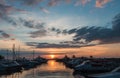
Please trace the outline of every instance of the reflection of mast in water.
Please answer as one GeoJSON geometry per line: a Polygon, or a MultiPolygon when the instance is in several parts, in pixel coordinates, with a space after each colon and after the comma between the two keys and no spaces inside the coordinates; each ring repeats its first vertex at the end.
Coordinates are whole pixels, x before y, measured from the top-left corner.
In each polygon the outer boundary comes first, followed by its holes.
{"type": "Polygon", "coordinates": [[[7,75],[4,77],[7,78],[7,75]]]}
{"type": "Polygon", "coordinates": [[[33,67],[33,73],[32,78],[35,78],[35,69],[33,67]]]}
{"type": "MultiPolygon", "coordinates": [[[[12,77],[9,78],[20,78],[19,72],[11,74],[12,77]]],[[[7,74],[6,77],[7,78],[7,74]]]]}
{"type": "Polygon", "coordinates": [[[14,74],[12,74],[12,78],[14,78],[14,74]]]}
{"type": "Polygon", "coordinates": [[[16,78],[19,78],[19,71],[17,75],[18,77],[16,78]]]}

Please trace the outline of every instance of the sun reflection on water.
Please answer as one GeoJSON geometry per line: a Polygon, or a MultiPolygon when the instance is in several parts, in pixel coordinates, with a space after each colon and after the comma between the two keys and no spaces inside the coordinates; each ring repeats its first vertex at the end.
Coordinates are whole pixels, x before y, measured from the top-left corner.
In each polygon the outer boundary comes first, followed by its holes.
{"type": "Polygon", "coordinates": [[[73,75],[73,70],[70,69],[65,67],[62,63],[57,62],[54,60],[49,60],[47,64],[45,64],[41,65],[36,68],[30,69],[31,70],[26,70],[20,73],[19,71],[19,73],[15,73],[11,75],[1,76],[0,78],[85,78],[78,75],[74,76],[73,75]]]}

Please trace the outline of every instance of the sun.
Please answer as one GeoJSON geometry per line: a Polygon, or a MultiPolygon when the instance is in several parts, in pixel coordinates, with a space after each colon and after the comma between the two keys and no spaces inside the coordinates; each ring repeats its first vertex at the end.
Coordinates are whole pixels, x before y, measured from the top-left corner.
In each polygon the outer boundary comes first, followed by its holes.
{"type": "Polygon", "coordinates": [[[55,57],[55,55],[50,55],[50,56],[53,60],[55,57]]]}

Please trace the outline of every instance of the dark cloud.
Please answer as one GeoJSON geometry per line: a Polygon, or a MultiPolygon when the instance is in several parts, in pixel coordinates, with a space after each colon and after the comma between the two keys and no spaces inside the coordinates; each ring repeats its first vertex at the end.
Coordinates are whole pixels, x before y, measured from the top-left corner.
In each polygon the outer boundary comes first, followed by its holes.
{"type": "Polygon", "coordinates": [[[71,34],[75,33],[74,39],[72,40],[77,41],[78,41],[82,39],[84,39],[88,42],[94,41],[95,40],[99,40],[103,43],[119,42],[120,42],[120,14],[119,14],[115,16],[112,23],[113,23],[112,28],[101,27],[93,26],[89,27],[91,26],[88,26],[80,28],[75,28],[68,31],[69,34],[71,34]]]}
{"type": "Polygon", "coordinates": [[[43,22],[37,22],[34,20],[27,20],[20,18],[19,19],[21,24],[22,22],[22,25],[28,28],[34,29],[36,30],[28,33],[32,39],[33,38],[42,37],[47,35],[47,29],[45,27],[45,23],[43,22]]]}
{"type": "Polygon", "coordinates": [[[13,2],[19,2],[23,5],[30,6],[32,5],[36,5],[43,1],[44,0],[10,0],[13,2]]]}
{"type": "Polygon", "coordinates": [[[113,27],[113,31],[117,33],[116,34],[120,36],[119,32],[120,34],[120,13],[118,14],[114,17],[112,22],[113,26],[111,27],[113,27]]]}
{"type": "Polygon", "coordinates": [[[63,44],[56,44],[44,43],[40,43],[30,42],[25,43],[29,46],[34,46],[37,48],[66,48],[77,47],[81,47],[79,45],[75,45],[63,44]],[[36,45],[36,44],[37,44],[38,45],[36,45]],[[35,44],[35,45],[34,45],[34,44],[35,44]]]}
{"type": "Polygon", "coordinates": [[[20,12],[23,11],[23,10],[15,8],[15,7],[8,5],[2,2],[0,4],[0,19],[1,19],[7,22],[12,24],[13,25],[17,25],[17,23],[15,19],[10,16],[10,14],[17,12],[16,11],[20,12]]]}
{"type": "Polygon", "coordinates": [[[0,13],[0,19],[1,19],[15,26],[17,25],[17,22],[13,19],[15,18],[12,18],[6,15],[4,15],[0,13]]]}
{"type": "Polygon", "coordinates": [[[10,23],[15,24],[15,23],[8,15],[11,10],[11,9],[14,7],[3,4],[0,4],[0,19],[4,20],[10,23]]]}
{"type": "Polygon", "coordinates": [[[62,32],[62,34],[66,35],[68,33],[67,29],[64,29],[62,32]]]}
{"type": "Polygon", "coordinates": [[[47,29],[53,32],[56,32],[56,34],[61,34],[66,35],[68,33],[67,29],[64,29],[64,30],[57,28],[54,27],[47,29]]]}
{"type": "Polygon", "coordinates": [[[75,31],[76,35],[74,37],[75,42],[76,41],[82,39],[86,39],[86,41],[100,40],[107,39],[105,38],[110,38],[110,35],[112,31],[111,29],[99,27],[94,26],[92,27],[85,27],[78,29],[75,31]]]}
{"type": "Polygon", "coordinates": [[[0,38],[10,38],[10,35],[7,33],[1,30],[0,31],[0,36],[1,34],[0,38]]]}
{"type": "Polygon", "coordinates": [[[26,42],[26,44],[30,46],[35,46],[39,44],[36,42],[26,42]]]}
{"type": "Polygon", "coordinates": [[[35,25],[34,26],[32,22],[26,22],[26,25],[23,25],[29,28],[33,28],[38,30],[28,33],[30,34],[30,37],[34,38],[47,36],[49,33],[50,32],[55,32],[56,35],[63,34],[63,35],[67,35],[68,33],[67,29],[62,30],[58,28],[53,27],[51,28],[45,28],[45,23],[40,23],[35,25]]]}
{"type": "Polygon", "coordinates": [[[59,43],[63,44],[67,44],[71,45],[75,44],[73,45],[80,44],[78,45],[82,44],[82,45],[86,43],[83,41],[64,41],[59,43]]]}
{"type": "Polygon", "coordinates": [[[68,31],[69,34],[75,33],[77,29],[75,28],[68,31]]]}
{"type": "Polygon", "coordinates": [[[34,20],[27,20],[20,18],[19,19],[21,24],[22,22],[23,26],[30,28],[39,29],[44,28],[45,24],[44,22],[37,22],[34,20]]]}
{"type": "Polygon", "coordinates": [[[47,31],[44,29],[39,29],[39,30],[28,33],[30,34],[30,37],[34,38],[46,36],[47,35],[47,31]]]}

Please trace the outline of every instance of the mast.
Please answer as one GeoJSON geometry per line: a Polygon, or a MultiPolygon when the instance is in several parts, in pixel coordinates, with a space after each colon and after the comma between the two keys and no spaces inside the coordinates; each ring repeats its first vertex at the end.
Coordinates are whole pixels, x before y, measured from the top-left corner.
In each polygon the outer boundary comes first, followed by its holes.
{"type": "Polygon", "coordinates": [[[33,61],[34,59],[35,51],[33,49],[33,61]]]}
{"type": "Polygon", "coordinates": [[[12,47],[13,55],[13,60],[16,60],[15,48],[15,44],[13,44],[13,49],[12,47]]]}
{"type": "Polygon", "coordinates": [[[20,46],[19,44],[18,51],[18,58],[20,58],[20,46]]]}
{"type": "Polygon", "coordinates": [[[6,58],[8,61],[8,51],[10,50],[6,50],[7,52],[7,58],[6,58]]]}

